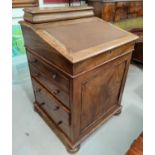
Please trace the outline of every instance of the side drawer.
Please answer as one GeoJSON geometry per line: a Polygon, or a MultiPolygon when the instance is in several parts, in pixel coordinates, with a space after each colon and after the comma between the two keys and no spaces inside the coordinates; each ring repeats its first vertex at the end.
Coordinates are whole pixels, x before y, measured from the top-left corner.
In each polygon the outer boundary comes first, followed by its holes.
{"type": "Polygon", "coordinates": [[[69,108],[70,108],[69,103],[69,92],[66,91],[59,86],[61,85],[58,85],[51,80],[47,75],[46,73],[42,72],[42,70],[30,63],[29,64],[31,75],[31,76],[37,80],[52,93],[52,95],[56,97],[59,101],[60,99],[60,102],[69,108]]]}
{"type": "Polygon", "coordinates": [[[51,66],[52,65],[49,65],[40,59],[36,56],[32,54],[29,52],[27,52],[28,59],[29,63],[33,64],[36,68],[37,68],[43,73],[46,75],[46,79],[47,78],[53,83],[58,86],[62,89],[67,93],[69,92],[69,78],[68,78],[64,75],[57,69],[56,68],[51,66]]]}
{"type": "Polygon", "coordinates": [[[46,112],[51,119],[57,126],[59,128],[67,135],[70,136],[70,111],[69,111],[60,105],[58,101],[51,95],[37,82],[33,79],[32,78],[32,82],[34,89],[35,95],[37,104],[46,112]]]}

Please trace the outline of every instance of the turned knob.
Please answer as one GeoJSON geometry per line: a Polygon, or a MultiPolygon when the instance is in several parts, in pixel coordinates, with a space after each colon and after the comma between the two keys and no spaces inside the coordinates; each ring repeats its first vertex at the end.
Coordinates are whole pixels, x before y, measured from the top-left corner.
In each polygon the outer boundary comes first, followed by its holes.
{"type": "Polygon", "coordinates": [[[45,105],[45,102],[43,102],[39,105],[41,106],[45,105]]]}
{"type": "Polygon", "coordinates": [[[39,60],[36,59],[35,58],[32,62],[33,63],[35,63],[39,60]]]}
{"type": "Polygon", "coordinates": [[[57,75],[55,74],[53,74],[52,77],[54,79],[56,79],[57,75]]]}
{"type": "Polygon", "coordinates": [[[53,94],[56,95],[60,93],[61,92],[57,89],[53,91],[53,94]]]}
{"type": "Polygon", "coordinates": [[[41,92],[42,89],[40,88],[39,87],[36,91],[36,93],[41,92]]]}
{"type": "Polygon", "coordinates": [[[35,73],[35,77],[40,77],[41,74],[39,73],[35,73]]]}
{"type": "Polygon", "coordinates": [[[58,126],[62,124],[62,121],[59,121],[57,124],[58,126]]]}
{"type": "Polygon", "coordinates": [[[56,111],[60,109],[59,105],[58,107],[57,105],[54,109],[54,111],[56,111]]]}

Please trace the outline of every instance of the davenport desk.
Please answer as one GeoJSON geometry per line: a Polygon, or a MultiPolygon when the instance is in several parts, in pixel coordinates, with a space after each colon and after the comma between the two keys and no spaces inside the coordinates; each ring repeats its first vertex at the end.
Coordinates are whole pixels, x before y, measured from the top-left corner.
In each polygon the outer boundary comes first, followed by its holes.
{"type": "Polygon", "coordinates": [[[93,7],[71,7],[69,8],[28,8],[24,10],[24,21],[20,21],[25,42],[30,71],[35,97],[34,108],[41,116],[65,145],[69,152],[74,152],[78,151],[81,142],[112,116],[121,112],[121,99],[129,66],[134,44],[138,37],[135,35],[120,29],[107,22],[94,16],[93,7]]]}

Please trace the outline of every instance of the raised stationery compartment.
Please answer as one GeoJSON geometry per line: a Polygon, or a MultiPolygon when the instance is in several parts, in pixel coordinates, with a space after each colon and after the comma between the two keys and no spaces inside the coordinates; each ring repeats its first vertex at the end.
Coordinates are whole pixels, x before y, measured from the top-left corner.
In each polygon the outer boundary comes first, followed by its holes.
{"type": "Polygon", "coordinates": [[[42,23],[46,22],[57,21],[73,19],[84,18],[94,16],[93,7],[89,7],[85,6],[87,7],[79,7],[63,8],[56,8],[50,9],[52,8],[40,8],[42,9],[36,8],[31,8],[25,9],[24,19],[32,23],[42,23]]]}

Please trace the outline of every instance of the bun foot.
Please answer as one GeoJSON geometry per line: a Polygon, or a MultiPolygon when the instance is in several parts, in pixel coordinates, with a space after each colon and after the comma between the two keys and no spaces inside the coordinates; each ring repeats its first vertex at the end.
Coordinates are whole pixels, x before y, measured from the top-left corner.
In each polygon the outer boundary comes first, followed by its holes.
{"type": "Polygon", "coordinates": [[[33,108],[35,112],[38,112],[38,110],[36,106],[36,102],[34,102],[34,104],[33,108]]]}
{"type": "Polygon", "coordinates": [[[120,110],[115,113],[116,116],[120,114],[121,114],[122,110],[121,108],[120,110]]]}
{"type": "Polygon", "coordinates": [[[73,154],[79,151],[80,147],[80,145],[76,146],[78,147],[73,148],[67,147],[67,151],[72,154],[73,154]]]}
{"type": "Polygon", "coordinates": [[[35,107],[33,108],[35,112],[37,112],[39,111],[35,108],[37,107],[35,107]]]}

